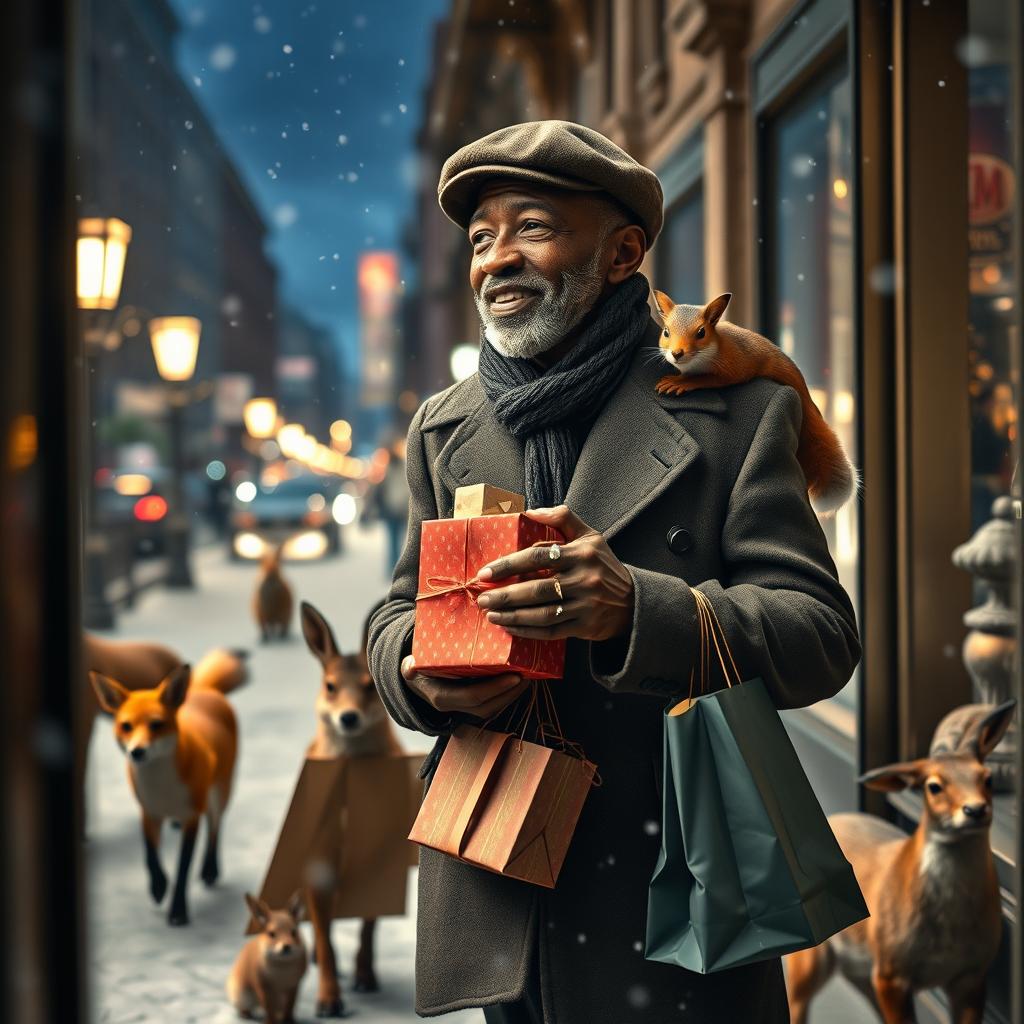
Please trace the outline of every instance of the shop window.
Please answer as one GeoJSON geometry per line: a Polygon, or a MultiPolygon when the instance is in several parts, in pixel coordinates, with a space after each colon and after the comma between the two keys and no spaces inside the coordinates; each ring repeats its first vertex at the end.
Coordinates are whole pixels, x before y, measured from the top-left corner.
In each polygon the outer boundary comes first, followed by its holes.
{"type": "Polygon", "coordinates": [[[698,186],[668,210],[662,234],[658,240],[657,287],[671,296],[676,303],[701,304],[708,298],[705,293],[704,258],[704,209],[702,188],[698,186]]]}
{"type": "MultiPolygon", "coordinates": [[[[851,86],[845,58],[799,91],[794,101],[762,119],[763,235],[759,240],[761,279],[761,322],[765,334],[799,365],[816,404],[842,441],[855,464],[859,464],[857,446],[859,399],[857,388],[857,351],[854,325],[853,222],[853,192],[851,180],[851,86]]],[[[859,613],[858,550],[858,511],[855,499],[833,515],[820,518],[841,580],[859,613]]],[[[860,669],[837,698],[841,709],[855,706],[860,669]]],[[[853,730],[852,714],[843,719],[844,727],[853,730]]]]}
{"type": "Polygon", "coordinates": [[[969,32],[961,54],[968,65],[968,121],[969,360],[968,391],[971,415],[971,488],[972,530],[991,519],[993,499],[1010,493],[1013,470],[1013,450],[1017,434],[1016,414],[1020,372],[1012,357],[1021,342],[1016,335],[1018,283],[1012,257],[1013,209],[1017,184],[1013,161],[1010,38],[1006,31],[1010,10],[1009,0],[975,0],[968,6],[969,32]]]}

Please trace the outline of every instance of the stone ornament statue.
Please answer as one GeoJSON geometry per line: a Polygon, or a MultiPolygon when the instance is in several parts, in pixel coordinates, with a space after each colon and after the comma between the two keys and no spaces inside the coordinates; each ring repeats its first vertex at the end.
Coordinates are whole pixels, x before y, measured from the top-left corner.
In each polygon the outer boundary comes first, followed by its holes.
{"type": "MultiPolygon", "coordinates": [[[[992,505],[993,518],[981,526],[969,540],[955,549],[952,555],[953,564],[971,574],[987,588],[985,600],[965,613],[963,620],[969,631],[963,643],[962,658],[972,681],[976,703],[955,709],[939,724],[932,748],[933,755],[936,751],[935,743],[953,743],[957,734],[962,734],[980,713],[1009,700],[1012,694],[1014,660],[1017,646],[1016,612],[1013,606],[1012,589],[1016,574],[1014,504],[1009,496],[999,496],[992,505]]],[[[1017,732],[1016,724],[1011,724],[1004,738],[987,760],[993,774],[993,788],[999,792],[1012,792],[1017,732]]]]}

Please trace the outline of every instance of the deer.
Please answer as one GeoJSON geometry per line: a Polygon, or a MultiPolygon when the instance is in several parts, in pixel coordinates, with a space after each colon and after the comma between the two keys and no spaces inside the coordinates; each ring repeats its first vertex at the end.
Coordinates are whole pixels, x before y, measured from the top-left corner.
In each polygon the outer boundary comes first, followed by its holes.
{"type": "Polygon", "coordinates": [[[955,735],[940,727],[928,757],[882,766],[866,773],[858,780],[873,791],[894,792],[909,788],[923,792],[923,808],[917,828],[910,836],[882,818],[861,812],[832,815],[828,820],[856,876],[872,915],[819,945],[786,956],[787,986],[792,1024],[807,1024],[810,1001],[837,969],[872,1002],[886,1024],[912,1024],[916,1019],[912,997],[919,990],[939,988],[947,994],[953,1024],[981,1024],[986,1000],[986,974],[998,952],[1002,929],[999,889],[989,838],[992,815],[992,774],[985,761],[1010,726],[1016,703],[1011,701],[960,720],[955,735]]]}
{"type": "MultiPolygon", "coordinates": [[[[368,670],[367,653],[369,617],[379,605],[373,606],[364,623],[361,650],[352,654],[341,654],[331,627],[324,616],[311,604],[302,601],[300,608],[302,631],[308,648],[321,665],[321,684],[315,703],[317,731],[307,756],[314,759],[332,759],[340,756],[355,757],[402,753],[402,747],[368,670]]],[[[330,934],[335,880],[325,876],[322,884],[310,885],[307,891],[308,908],[315,935],[315,960],[319,973],[316,1016],[340,1016],[345,1011],[330,934]]],[[[379,988],[374,969],[374,943],[376,918],[362,921],[353,985],[356,992],[376,992],[379,988]]]]}

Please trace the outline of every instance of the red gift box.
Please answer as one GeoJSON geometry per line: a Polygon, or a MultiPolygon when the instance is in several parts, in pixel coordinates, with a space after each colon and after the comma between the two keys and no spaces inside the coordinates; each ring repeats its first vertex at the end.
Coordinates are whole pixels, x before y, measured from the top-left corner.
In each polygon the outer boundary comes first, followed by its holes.
{"type": "MultiPolygon", "coordinates": [[[[477,606],[477,596],[492,585],[473,581],[480,568],[500,557],[536,544],[565,541],[560,531],[516,513],[447,520],[431,520],[422,522],[418,589],[412,653],[419,671],[452,676],[485,676],[514,671],[526,678],[559,678],[563,675],[565,639],[546,641],[512,636],[501,626],[487,621],[485,610],[477,606]]],[[[521,576],[500,581],[499,586],[517,582],[521,576]]]]}

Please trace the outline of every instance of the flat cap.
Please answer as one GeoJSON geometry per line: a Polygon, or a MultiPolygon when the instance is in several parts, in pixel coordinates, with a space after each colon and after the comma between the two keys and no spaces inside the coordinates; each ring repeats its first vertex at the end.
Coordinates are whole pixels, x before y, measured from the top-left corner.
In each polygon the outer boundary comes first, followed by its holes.
{"type": "Polygon", "coordinates": [[[602,134],[585,126],[561,120],[546,120],[522,123],[500,129],[459,149],[444,163],[438,185],[438,199],[443,212],[464,230],[468,228],[480,189],[489,178],[507,177],[550,187],[606,193],[633,214],[645,233],[648,249],[652,246],[663,224],[663,192],[657,176],[602,134]]]}

